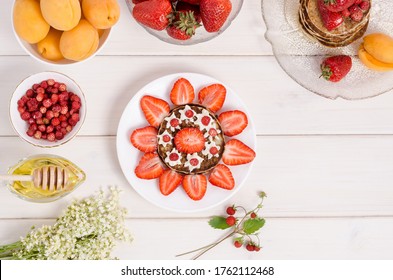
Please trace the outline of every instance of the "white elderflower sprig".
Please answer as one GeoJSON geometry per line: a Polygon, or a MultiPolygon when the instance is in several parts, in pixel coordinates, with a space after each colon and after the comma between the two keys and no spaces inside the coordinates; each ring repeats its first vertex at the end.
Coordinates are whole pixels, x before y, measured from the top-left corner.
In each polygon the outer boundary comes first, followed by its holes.
{"type": "Polygon", "coordinates": [[[99,260],[112,259],[111,252],[116,245],[118,241],[127,242],[132,242],[132,236],[125,226],[126,209],[121,207],[119,201],[119,190],[115,188],[111,188],[108,196],[101,190],[97,195],[81,200],[76,200],[71,203],[64,212],[64,214],[57,219],[54,225],[50,226],[45,225],[37,229],[33,228],[27,235],[18,242],[0,247],[0,259],[26,259],[49,260],[99,260]]]}

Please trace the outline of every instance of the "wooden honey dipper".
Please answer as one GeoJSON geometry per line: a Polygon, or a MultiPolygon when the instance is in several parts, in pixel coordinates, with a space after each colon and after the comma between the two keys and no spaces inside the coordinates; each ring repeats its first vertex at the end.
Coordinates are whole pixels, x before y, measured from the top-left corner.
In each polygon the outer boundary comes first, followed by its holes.
{"type": "Polygon", "coordinates": [[[34,187],[44,190],[51,191],[51,192],[65,190],[68,182],[68,173],[67,168],[57,167],[59,166],[48,165],[50,166],[44,166],[33,170],[32,175],[0,175],[0,180],[11,181],[17,181],[26,182],[30,181],[33,182],[34,187]]]}

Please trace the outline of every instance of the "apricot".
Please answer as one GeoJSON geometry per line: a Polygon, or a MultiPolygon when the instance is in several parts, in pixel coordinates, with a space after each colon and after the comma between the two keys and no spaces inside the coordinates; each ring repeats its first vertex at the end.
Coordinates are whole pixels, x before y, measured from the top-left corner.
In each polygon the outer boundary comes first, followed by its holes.
{"type": "Polygon", "coordinates": [[[41,13],[39,1],[35,0],[17,0],[15,3],[13,13],[13,21],[15,30],[19,37],[24,40],[31,44],[35,44],[45,38],[49,31],[50,27],[48,23],[44,19],[41,13]]]}
{"type": "Polygon", "coordinates": [[[98,47],[99,42],[99,38],[98,31],[86,20],[82,19],[76,27],[69,31],[65,31],[62,35],[60,41],[60,50],[63,56],[68,59],[76,61],[80,61],[85,59],[95,53],[98,47]]]}
{"type": "Polygon", "coordinates": [[[119,19],[120,15],[120,8],[117,0],[83,0],[82,5],[83,14],[86,18],[95,28],[100,29],[107,29],[111,27],[116,24],[119,19]]]}
{"type": "Polygon", "coordinates": [[[359,49],[359,50],[358,54],[359,58],[364,65],[373,70],[385,72],[386,71],[392,71],[393,69],[393,63],[385,63],[378,60],[368,53],[364,48],[363,44],[362,44],[359,49]]]}
{"type": "Polygon", "coordinates": [[[374,33],[364,37],[364,48],[371,56],[380,61],[384,63],[393,63],[393,38],[385,34],[379,33],[374,33]]]}
{"type": "Polygon", "coordinates": [[[70,30],[76,26],[79,22],[81,18],[81,6],[79,0],[40,0],[41,11],[43,16],[48,23],[54,28],[58,30],[66,31],[70,30]]]}
{"type": "Polygon", "coordinates": [[[51,28],[48,34],[42,41],[38,42],[37,47],[38,52],[45,58],[49,60],[56,61],[60,60],[64,58],[60,50],[60,39],[62,35],[63,32],[55,29],[51,28]]]}

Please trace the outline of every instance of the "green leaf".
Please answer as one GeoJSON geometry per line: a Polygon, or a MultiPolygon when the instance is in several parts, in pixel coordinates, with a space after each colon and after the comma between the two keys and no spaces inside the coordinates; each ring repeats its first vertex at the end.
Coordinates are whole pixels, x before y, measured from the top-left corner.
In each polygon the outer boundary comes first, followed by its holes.
{"type": "Polygon", "coordinates": [[[210,226],[216,229],[222,229],[222,230],[226,229],[230,227],[226,222],[226,218],[224,217],[219,216],[215,216],[210,219],[209,224],[210,226]]]}
{"type": "Polygon", "coordinates": [[[243,231],[247,234],[252,234],[254,233],[264,226],[265,222],[265,220],[261,218],[256,218],[252,219],[249,219],[244,222],[243,227],[243,231]]]}
{"type": "Polygon", "coordinates": [[[237,242],[243,243],[244,241],[243,236],[238,237],[234,238],[234,241],[239,241],[237,242]]]}

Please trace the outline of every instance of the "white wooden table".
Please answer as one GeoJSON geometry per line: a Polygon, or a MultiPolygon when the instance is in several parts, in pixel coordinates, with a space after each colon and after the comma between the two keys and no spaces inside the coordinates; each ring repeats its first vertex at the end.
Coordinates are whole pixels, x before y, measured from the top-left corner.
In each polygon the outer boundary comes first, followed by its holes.
{"type": "Polygon", "coordinates": [[[290,79],[275,61],[269,44],[264,39],[265,26],[262,19],[260,0],[246,0],[238,17],[226,32],[212,41],[195,46],[183,47],[166,44],[148,34],[132,19],[123,0],[119,0],[122,10],[122,17],[105,49],[95,58],[84,64],[68,67],[47,67],[33,60],[19,46],[12,33],[11,20],[12,0],[3,0],[0,6],[0,172],[4,173],[12,165],[25,156],[41,153],[53,153],[67,158],[76,163],[86,171],[88,178],[85,184],[68,197],[50,204],[33,204],[18,199],[3,186],[0,190],[0,240],[2,244],[14,241],[32,226],[51,223],[74,197],[87,197],[103,186],[117,185],[124,189],[122,202],[129,210],[127,223],[136,238],[132,245],[119,247],[114,254],[123,259],[173,259],[176,254],[204,245],[221,237],[223,233],[208,227],[207,220],[212,215],[224,213],[226,205],[238,202],[250,207],[255,204],[257,191],[264,190],[268,195],[263,212],[267,222],[261,234],[263,249],[259,254],[236,249],[228,241],[204,256],[205,259],[388,259],[393,257],[393,91],[372,99],[352,102],[341,100],[327,100],[309,92],[290,79]],[[161,76],[177,72],[197,72],[209,75],[223,81],[238,92],[250,110],[256,126],[258,143],[257,157],[251,175],[242,189],[228,203],[205,212],[194,214],[179,214],[163,210],[142,199],[125,180],[117,160],[115,143],[117,126],[124,106],[143,85],[161,76]],[[75,139],[62,147],[48,150],[33,147],[18,138],[11,127],[8,116],[8,102],[15,87],[25,76],[46,70],[56,70],[75,78],[84,90],[88,103],[88,116],[82,129],[75,139]]]}

